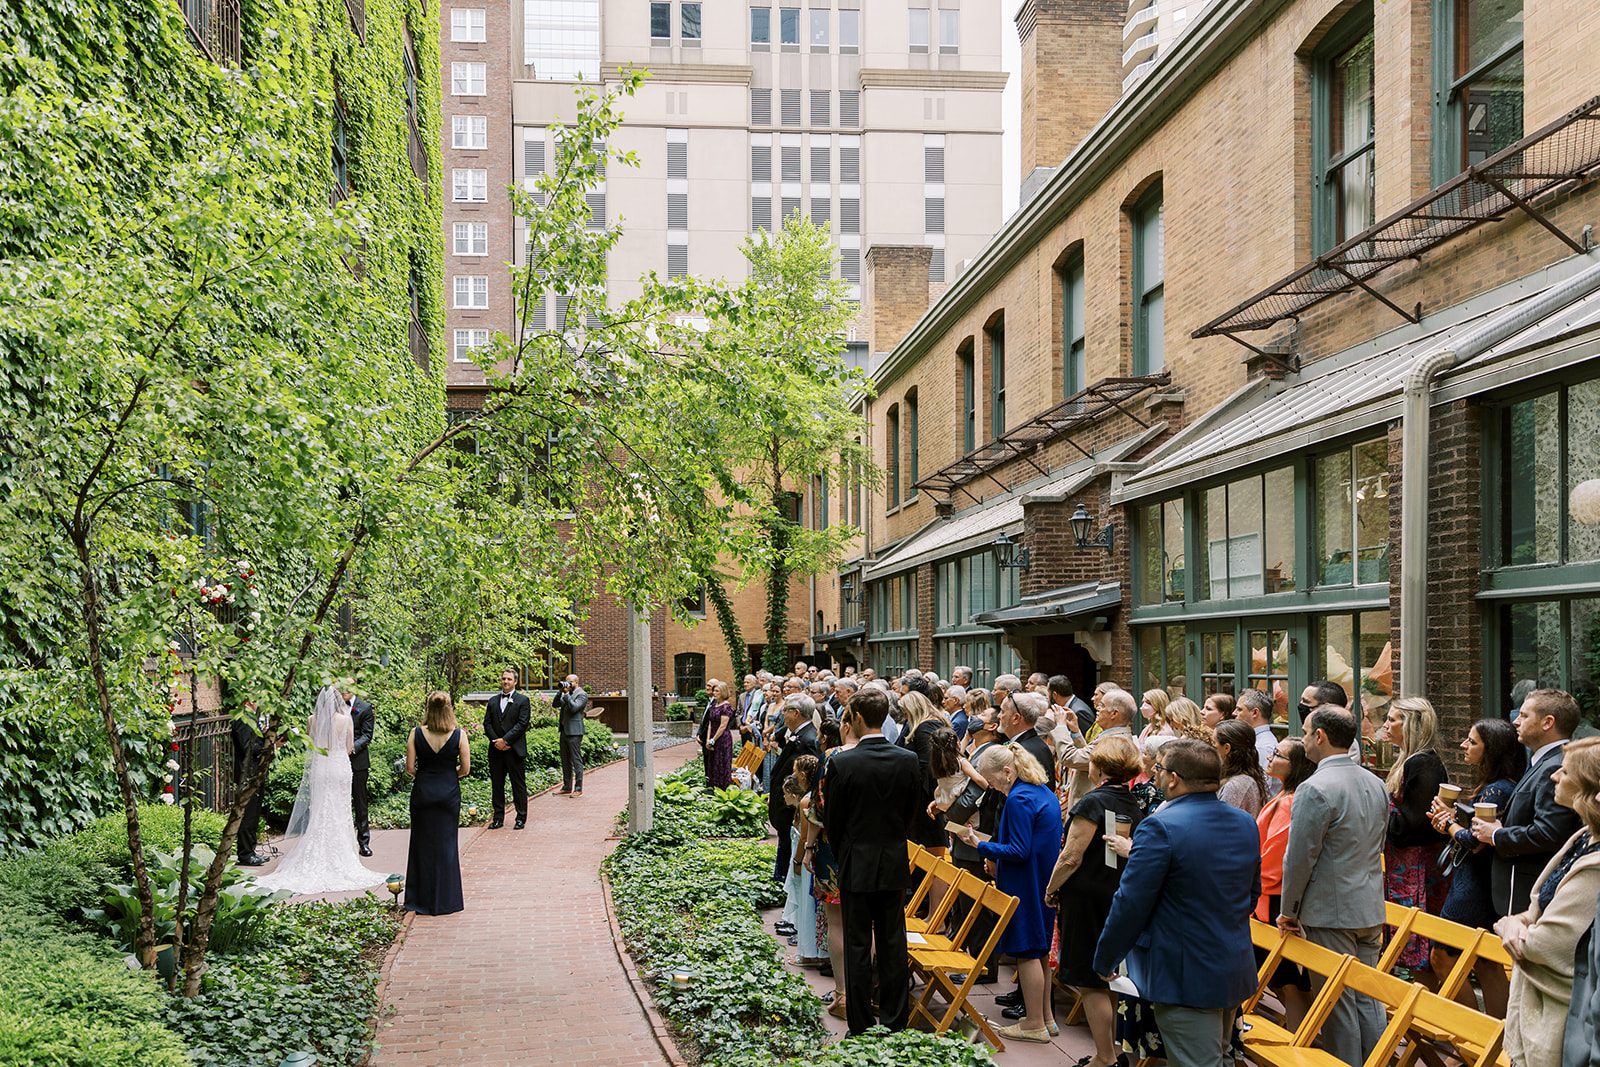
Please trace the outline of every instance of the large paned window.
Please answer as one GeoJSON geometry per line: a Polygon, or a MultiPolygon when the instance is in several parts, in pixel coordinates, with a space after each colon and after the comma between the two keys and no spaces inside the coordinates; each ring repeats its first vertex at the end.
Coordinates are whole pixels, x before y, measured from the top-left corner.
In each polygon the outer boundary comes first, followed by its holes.
{"type": "Polygon", "coordinates": [[[1315,503],[1317,530],[1318,586],[1385,584],[1389,581],[1389,492],[1388,446],[1385,438],[1364,442],[1315,459],[1315,503]]]}
{"type": "Polygon", "coordinates": [[[1372,8],[1369,2],[1358,7],[1331,32],[1313,60],[1313,153],[1314,157],[1313,234],[1317,253],[1324,252],[1371,226],[1375,220],[1374,167],[1375,138],[1374,43],[1372,8]]]}
{"type": "Polygon", "coordinates": [[[917,495],[916,483],[919,479],[919,414],[917,390],[911,389],[905,399],[907,434],[907,447],[908,475],[905,490],[905,497],[909,500],[917,495]]]}
{"type": "Polygon", "coordinates": [[[912,640],[870,641],[867,666],[873,667],[881,678],[896,678],[910,668],[918,666],[917,657],[917,642],[912,640]]]}
{"type": "Polygon", "coordinates": [[[524,3],[524,63],[532,69],[532,76],[539,80],[571,81],[581,78],[590,82],[598,81],[600,69],[600,0],[562,0],[558,3],[524,3]]]}
{"type": "Polygon", "coordinates": [[[887,457],[886,455],[888,507],[892,509],[899,506],[901,498],[900,410],[898,405],[894,405],[889,408],[887,417],[886,438],[887,457]]]}
{"type": "Polygon", "coordinates": [[[1201,557],[1196,562],[1199,575],[1194,587],[1196,598],[1217,600],[1258,596],[1295,589],[1296,530],[1293,468],[1286,467],[1205,489],[1198,494],[1198,526],[1204,538],[1201,557]]]}
{"type": "Polygon", "coordinates": [[[1134,317],[1132,367],[1134,375],[1148,375],[1160,371],[1164,365],[1164,211],[1161,186],[1157,186],[1139,202],[1132,214],[1133,254],[1133,284],[1132,289],[1134,317]]]}
{"type": "Polygon", "coordinates": [[[1185,600],[1184,503],[1182,497],[1141,506],[1136,514],[1139,571],[1136,586],[1138,603],[1146,605],[1185,600]]]}
{"type": "Polygon", "coordinates": [[[779,11],[780,19],[780,43],[784,46],[798,46],[800,34],[800,9],[796,7],[781,7],[779,11]]]}
{"type": "Polygon", "coordinates": [[[655,41],[671,40],[671,2],[651,2],[649,6],[650,37],[655,41]]]}
{"type": "Polygon", "coordinates": [[[751,44],[765,46],[771,44],[771,7],[753,7],[750,12],[751,44]]]}
{"type": "Polygon", "coordinates": [[[874,634],[916,631],[915,583],[915,573],[907,573],[876,581],[871,584],[869,591],[870,608],[869,612],[870,628],[874,634]]]}
{"type": "Polygon", "coordinates": [[[973,669],[973,686],[988,688],[992,686],[994,678],[1007,673],[1019,673],[1021,665],[1020,655],[997,633],[989,635],[972,634],[935,639],[935,669],[941,677],[949,678],[956,666],[967,666],[973,669]]]}
{"type": "Polygon", "coordinates": [[[1172,696],[1186,695],[1187,687],[1186,632],[1184,626],[1147,626],[1134,629],[1137,659],[1136,672],[1137,694],[1152,688],[1164,689],[1172,696]]]}
{"type": "Polygon", "coordinates": [[[685,698],[691,697],[705,685],[705,656],[700,653],[689,652],[677,654],[674,658],[674,670],[675,690],[678,696],[685,698]]]}
{"type": "Polygon", "coordinates": [[[1332,681],[1344,688],[1352,709],[1360,707],[1362,737],[1370,739],[1382,724],[1394,692],[1390,612],[1385,610],[1323,616],[1316,619],[1316,644],[1321,656],[1318,676],[1332,681]]]}
{"type": "Polygon", "coordinates": [[[1523,0],[1434,0],[1435,81],[1434,176],[1436,185],[1523,137],[1524,69],[1523,42],[1523,0]]]}
{"type": "Polygon", "coordinates": [[[960,367],[962,404],[961,427],[963,454],[970,454],[976,448],[977,418],[977,395],[976,364],[972,346],[969,340],[957,354],[960,367]]]}
{"type": "Polygon", "coordinates": [[[1062,308],[1063,396],[1071,396],[1086,388],[1085,281],[1083,254],[1077,253],[1072,256],[1061,272],[1062,308]]]}
{"type": "Polygon", "coordinates": [[[1600,597],[1586,596],[1510,604],[1499,609],[1500,652],[1496,669],[1495,687],[1484,696],[1494,712],[1511,711],[1509,691],[1520,680],[1534,680],[1561,687],[1574,695],[1589,723],[1600,722],[1600,597]]]}
{"type": "Polygon", "coordinates": [[[1002,437],[1006,428],[1006,376],[1005,325],[1003,315],[985,330],[985,336],[989,351],[990,391],[990,435],[994,438],[1002,437]]]}
{"type": "Polygon", "coordinates": [[[971,625],[975,615],[1015,604],[1019,601],[1018,570],[999,568],[991,550],[985,549],[941,562],[935,571],[935,625],[940,630],[971,625]]]}

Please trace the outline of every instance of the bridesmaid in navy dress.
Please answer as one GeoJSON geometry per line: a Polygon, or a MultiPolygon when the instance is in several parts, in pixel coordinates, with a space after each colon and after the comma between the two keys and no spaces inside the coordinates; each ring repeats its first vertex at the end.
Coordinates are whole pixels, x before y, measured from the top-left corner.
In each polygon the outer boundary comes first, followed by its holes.
{"type": "Polygon", "coordinates": [[[459,780],[470,773],[470,752],[464,732],[459,729],[450,695],[438,690],[428,696],[423,725],[414,728],[407,742],[407,772],[415,776],[410,799],[411,828],[404,903],[406,910],[425,915],[443,915],[461,911],[464,905],[459,864],[458,829],[461,798],[459,780]]]}

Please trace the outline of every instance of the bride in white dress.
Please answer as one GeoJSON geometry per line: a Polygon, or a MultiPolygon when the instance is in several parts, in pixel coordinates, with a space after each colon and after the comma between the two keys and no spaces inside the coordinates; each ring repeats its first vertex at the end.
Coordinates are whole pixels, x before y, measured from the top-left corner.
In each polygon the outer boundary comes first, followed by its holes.
{"type": "Polygon", "coordinates": [[[310,751],[286,835],[280,843],[286,856],[274,871],[256,880],[271,889],[285,889],[301,895],[368,888],[383,881],[384,877],[360,863],[352,814],[350,757],[354,744],[353,721],[337,688],[329,685],[318,694],[315,711],[307,726],[314,748],[310,751]]]}

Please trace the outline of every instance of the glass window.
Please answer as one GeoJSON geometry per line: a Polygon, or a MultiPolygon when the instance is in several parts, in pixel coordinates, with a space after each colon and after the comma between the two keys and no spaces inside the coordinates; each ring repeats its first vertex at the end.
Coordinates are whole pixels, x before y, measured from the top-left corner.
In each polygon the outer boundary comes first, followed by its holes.
{"type": "Polygon", "coordinates": [[[1237,665],[1235,633],[1230,631],[1200,634],[1202,695],[1207,696],[1217,693],[1234,694],[1236,687],[1237,665]]]}
{"type": "Polygon", "coordinates": [[[1164,502],[1145,505],[1135,512],[1140,564],[1137,591],[1139,604],[1151,604],[1184,600],[1186,579],[1184,559],[1183,498],[1174,498],[1164,502]]]}
{"type": "Polygon", "coordinates": [[[487,222],[458,222],[453,224],[453,254],[460,256],[482,256],[487,255],[488,226],[487,222]]]}
{"type": "Polygon", "coordinates": [[[750,10],[751,40],[752,44],[771,44],[771,9],[767,7],[757,7],[750,10]]]}
{"type": "Polygon", "coordinates": [[[782,45],[799,45],[800,8],[782,7],[780,11],[780,39],[782,45]]]}
{"type": "Polygon", "coordinates": [[[487,116],[473,115],[452,116],[452,148],[464,150],[481,150],[487,148],[487,116]]]}
{"type": "Polygon", "coordinates": [[[1380,438],[1316,459],[1315,488],[1319,560],[1318,585],[1358,585],[1386,583],[1389,577],[1388,440],[1380,438]]]}
{"type": "Polygon", "coordinates": [[[1500,565],[1516,565],[1583,562],[1600,559],[1600,432],[1600,378],[1553,390],[1509,406],[1501,422],[1501,471],[1504,514],[1501,519],[1500,565]]]}
{"type": "Polygon", "coordinates": [[[455,8],[450,11],[451,21],[451,38],[452,42],[481,43],[486,41],[486,9],[455,8]]]}
{"type": "Polygon", "coordinates": [[[705,658],[702,653],[678,653],[674,658],[674,676],[677,695],[681,697],[691,697],[705,686],[705,658]]]}
{"type": "Polygon", "coordinates": [[[1133,230],[1133,298],[1135,311],[1132,366],[1134,375],[1148,375],[1160,371],[1164,364],[1164,212],[1161,191],[1158,187],[1135,211],[1133,230]]]}
{"type": "Polygon", "coordinates": [[[1375,128],[1374,87],[1374,38],[1371,5],[1362,5],[1333,32],[1329,46],[1322,51],[1313,68],[1322,108],[1313,134],[1317,166],[1313,228],[1318,252],[1327,250],[1371,226],[1375,220],[1374,177],[1375,128]]]}
{"type": "Polygon", "coordinates": [[[1294,588],[1293,568],[1294,536],[1293,468],[1285,468],[1208,489],[1199,496],[1197,521],[1205,536],[1205,557],[1197,562],[1202,577],[1196,584],[1197,596],[1218,599],[1258,596],[1294,588]]]}
{"type": "Polygon", "coordinates": [[[1062,290],[1063,326],[1062,338],[1063,356],[1063,396],[1071,396],[1086,388],[1085,293],[1084,259],[1078,254],[1068,265],[1063,273],[1062,290]]]}
{"type": "Polygon", "coordinates": [[[809,42],[812,50],[821,51],[826,51],[829,41],[829,10],[825,8],[812,8],[809,12],[809,42]]]}
{"type": "Polygon", "coordinates": [[[856,10],[840,10],[839,15],[839,44],[841,53],[854,53],[858,50],[860,42],[860,12],[856,10]]]}
{"type": "Polygon", "coordinates": [[[1164,688],[1172,696],[1186,695],[1186,630],[1180,626],[1147,626],[1134,629],[1136,649],[1138,656],[1136,700],[1145,689],[1164,688]]]}
{"type": "Polygon", "coordinates": [[[1523,0],[1435,0],[1435,39],[1438,50],[1435,125],[1435,179],[1436,185],[1523,137],[1524,64],[1523,59],[1523,0]]]}
{"type": "Polygon", "coordinates": [[[681,5],[680,22],[681,38],[686,41],[697,41],[701,39],[702,33],[702,4],[698,2],[685,2],[681,5]]]}
{"type": "Polygon", "coordinates": [[[913,53],[928,53],[930,44],[930,13],[928,9],[913,7],[909,9],[909,50],[913,53]]]}
{"type": "Polygon", "coordinates": [[[460,168],[452,171],[452,179],[453,199],[458,202],[487,202],[487,170],[483,169],[460,168]]]}
{"type": "Polygon", "coordinates": [[[455,276],[454,281],[454,307],[460,309],[484,309],[488,307],[487,287],[488,283],[488,276],[455,276]]]}
{"type": "Polygon", "coordinates": [[[481,96],[486,94],[486,63],[454,62],[451,64],[452,76],[452,96],[481,96]]]}
{"type": "Polygon", "coordinates": [[[653,2],[649,4],[650,35],[653,40],[665,40],[671,38],[671,2],[653,2]]]}
{"type": "Polygon", "coordinates": [[[919,428],[917,391],[914,389],[908,392],[906,400],[907,437],[908,449],[908,474],[906,492],[907,500],[917,495],[916,483],[919,479],[919,428]]]}
{"type": "Polygon", "coordinates": [[[473,357],[472,350],[487,347],[488,343],[488,331],[484,329],[456,329],[454,333],[454,362],[463,363],[471,362],[473,357]]]}
{"type": "Polygon", "coordinates": [[[532,76],[539,80],[571,81],[575,80],[598,81],[600,62],[600,0],[563,0],[559,3],[524,3],[524,63],[532,69],[532,76]]]}
{"type": "Polygon", "coordinates": [[[959,51],[959,9],[941,9],[939,13],[940,47],[940,52],[944,54],[953,54],[959,51]]]}
{"type": "Polygon", "coordinates": [[[1270,593],[1294,590],[1296,586],[1295,565],[1298,542],[1296,535],[1295,480],[1293,467],[1283,467],[1263,475],[1264,556],[1265,568],[1264,578],[1265,592],[1270,593]]]}
{"type": "Polygon", "coordinates": [[[1561,424],[1564,437],[1563,451],[1567,470],[1567,482],[1563,496],[1568,515],[1567,560],[1600,560],[1600,378],[1568,387],[1566,394],[1566,412],[1561,424]]]}
{"type": "Polygon", "coordinates": [[[1290,710],[1297,701],[1289,699],[1289,674],[1290,636],[1286,630],[1276,628],[1250,629],[1246,634],[1250,657],[1246,673],[1246,686],[1269,693],[1273,696],[1274,722],[1286,723],[1290,721],[1290,710]]]}
{"type": "MultiPolygon", "coordinates": [[[[1387,610],[1324,616],[1316,619],[1316,641],[1321,660],[1311,667],[1314,677],[1323,677],[1341,686],[1352,709],[1361,708],[1361,736],[1369,742],[1383,722],[1394,693],[1394,679],[1390,614],[1387,610]]],[[[1368,763],[1386,767],[1388,754],[1364,745],[1368,763]]]]}
{"type": "Polygon", "coordinates": [[[1006,427],[1005,334],[1004,320],[1002,319],[984,331],[989,348],[990,390],[990,436],[996,438],[1003,436],[1006,427]]]}
{"type": "Polygon", "coordinates": [[[963,454],[969,454],[974,450],[976,442],[976,367],[971,345],[967,344],[959,355],[962,384],[962,428],[963,454]]]}
{"type": "Polygon", "coordinates": [[[886,425],[887,479],[888,507],[893,508],[899,506],[901,493],[900,447],[900,424],[899,405],[889,407],[886,425]]]}

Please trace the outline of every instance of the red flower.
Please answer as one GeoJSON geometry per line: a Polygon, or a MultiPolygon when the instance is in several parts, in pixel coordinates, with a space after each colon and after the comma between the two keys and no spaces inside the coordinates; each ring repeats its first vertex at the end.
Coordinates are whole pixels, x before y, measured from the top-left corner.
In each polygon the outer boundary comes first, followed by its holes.
{"type": "Polygon", "coordinates": [[[175,793],[175,789],[173,785],[168,784],[163,787],[163,792],[169,794],[175,793]]]}
{"type": "Polygon", "coordinates": [[[181,744],[175,741],[170,743],[169,748],[170,750],[175,752],[181,750],[181,744]]]}

